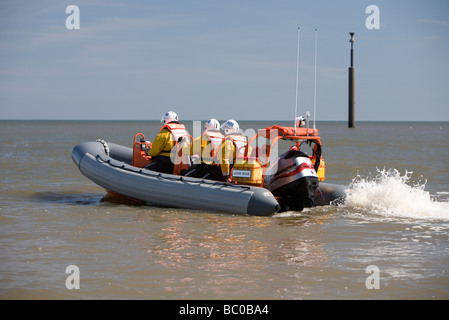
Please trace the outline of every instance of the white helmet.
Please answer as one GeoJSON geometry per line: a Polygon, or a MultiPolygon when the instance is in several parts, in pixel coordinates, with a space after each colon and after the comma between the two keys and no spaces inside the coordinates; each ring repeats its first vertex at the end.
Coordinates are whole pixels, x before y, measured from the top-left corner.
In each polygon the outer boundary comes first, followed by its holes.
{"type": "Polygon", "coordinates": [[[161,120],[161,121],[164,125],[171,122],[176,121],[178,121],[178,116],[175,112],[171,111],[170,111],[166,113],[165,113],[161,120]]]}
{"type": "Polygon", "coordinates": [[[296,126],[297,128],[302,127],[305,125],[305,121],[304,117],[300,116],[296,118],[296,126]]]}
{"type": "Polygon", "coordinates": [[[234,133],[238,133],[240,129],[238,124],[236,120],[231,119],[222,124],[221,129],[225,135],[231,134],[234,133]]]}
{"type": "Polygon", "coordinates": [[[213,129],[220,130],[220,125],[219,121],[214,118],[212,118],[207,121],[205,125],[205,130],[213,129]]]}

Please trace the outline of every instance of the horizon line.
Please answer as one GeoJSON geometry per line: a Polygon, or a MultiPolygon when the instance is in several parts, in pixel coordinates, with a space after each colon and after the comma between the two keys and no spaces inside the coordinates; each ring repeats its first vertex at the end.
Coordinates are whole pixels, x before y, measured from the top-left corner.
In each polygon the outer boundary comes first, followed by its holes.
{"type": "MultiPolygon", "coordinates": [[[[12,118],[10,119],[0,119],[0,121],[56,121],[72,121],[83,122],[81,121],[90,122],[98,121],[111,122],[143,122],[147,121],[156,122],[160,122],[159,119],[101,119],[28,119],[12,118]]],[[[449,120],[357,120],[356,123],[359,122],[449,122],[449,120]]],[[[264,120],[238,120],[238,122],[287,122],[292,121],[291,119],[285,120],[277,120],[268,119],[264,120]]],[[[315,122],[347,122],[347,120],[316,120],[315,122]]],[[[199,120],[195,119],[187,119],[179,122],[196,121],[206,121],[209,119],[203,119],[199,120]]],[[[225,120],[218,120],[221,121],[227,121],[225,120]]],[[[311,119],[310,122],[313,122],[311,119]]]]}

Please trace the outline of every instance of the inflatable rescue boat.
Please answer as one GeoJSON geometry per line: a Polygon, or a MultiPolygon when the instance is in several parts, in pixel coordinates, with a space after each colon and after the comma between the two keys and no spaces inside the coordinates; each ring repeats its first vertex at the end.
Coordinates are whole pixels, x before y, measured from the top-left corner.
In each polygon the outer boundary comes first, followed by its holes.
{"type": "Polygon", "coordinates": [[[321,141],[316,129],[273,126],[259,130],[257,134],[249,138],[244,157],[236,162],[231,172],[232,183],[183,176],[179,175],[181,169],[190,166],[189,159],[183,156],[181,142],[174,151],[175,157],[175,168],[173,174],[154,172],[143,167],[152,161],[147,152],[152,146],[141,133],[135,135],[132,148],[100,140],[80,143],[72,150],[72,159],[83,175],[106,190],[109,195],[135,199],[153,205],[172,207],[211,210],[217,212],[224,212],[262,216],[270,216],[278,212],[290,210],[300,211],[307,207],[332,204],[345,197],[345,187],[332,184],[324,183],[325,164],[321,154],[321,141]],[[289,150],[278,156],[276,151],[279,139],[294,143],[289,150]],[[310,145],[312,152],[311,156],[302,151],[302,145],[310,145]]]}

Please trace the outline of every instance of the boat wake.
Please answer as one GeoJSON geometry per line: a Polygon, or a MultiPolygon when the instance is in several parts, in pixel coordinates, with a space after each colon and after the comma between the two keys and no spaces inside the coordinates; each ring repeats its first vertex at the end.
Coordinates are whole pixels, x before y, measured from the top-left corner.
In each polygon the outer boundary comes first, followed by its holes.
{"type": "Polygon", "coordinates": [[[388,217],[400,217],[418,219],[441,220],[449,220],[449,201],[438,200],[439,192],[436,197],[425,191],[426,181],[412,182],[411,178],[413,173],[407,171],[402,176],[397,169],[381,169],[377,169],[376,173],[367,177],[358,176],[354,178],[350,186],[351,191],[347,196],[344,206],[350,209],[367,212],[388,217]]]}

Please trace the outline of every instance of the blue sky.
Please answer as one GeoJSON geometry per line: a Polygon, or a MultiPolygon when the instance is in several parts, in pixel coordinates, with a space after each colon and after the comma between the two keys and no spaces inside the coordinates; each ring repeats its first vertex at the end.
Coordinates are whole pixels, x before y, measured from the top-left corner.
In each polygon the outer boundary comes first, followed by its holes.
{"type": "Polygon", "coordinates": [[[246,120],[291,120],[294,115],[295,101],[297,30],[300,26],[300,53],[298,115],[313,109],[314,55],[314,29],[318,29],[317,120],[347,120],[348,96],[348,72],[350,52],[349,32],[355,32],[356,102],[356,121],[449,121],[449,2],[445,0],[413,1],[346,0],[336,1],[245,0],[233,1],[199,0],[195,1],[79,0],[1,0],[0,5],[0,119],[53,119],[158,120],[168,110],[175,110],[182,120],[204,120],[208,118],[246,120]],[[66,29],[66,7],[73,4],[80,8],[80,29],[66,29]],[[368,5],[378,5],[380,14],[380,29],[366,29],[365,22],[369,15],[364,11],[368,5]]]}

